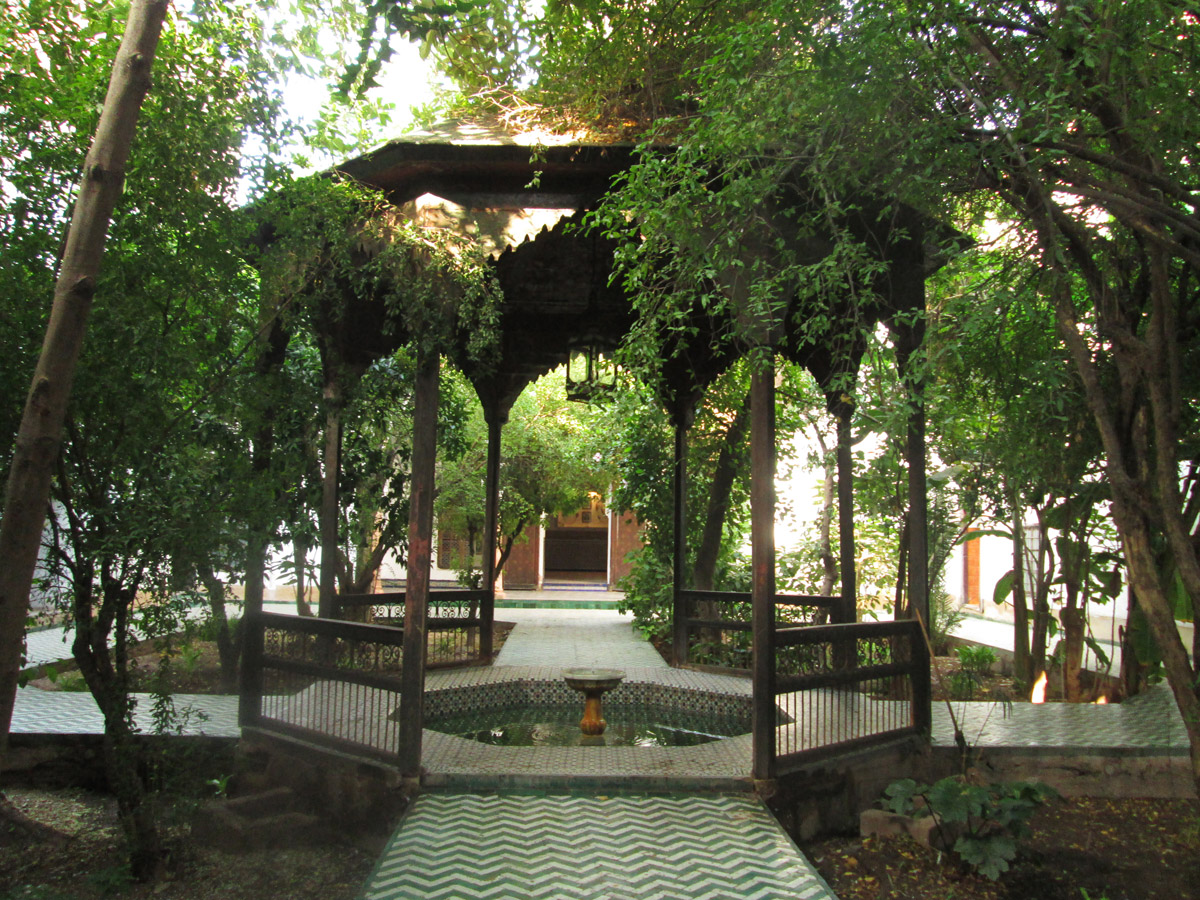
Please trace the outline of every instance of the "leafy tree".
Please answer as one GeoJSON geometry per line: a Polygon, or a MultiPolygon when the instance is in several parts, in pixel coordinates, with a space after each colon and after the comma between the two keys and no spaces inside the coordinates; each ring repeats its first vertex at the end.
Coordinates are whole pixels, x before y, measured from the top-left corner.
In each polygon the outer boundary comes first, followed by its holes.
{"type": "MultiPolygon", "coordinates": [[[[65,411],[66,435],[59,455],[54,440],[37,445],[55,471],[48,565],[75,626],[74,654],[105,719],[106,761],[138,876],[150,874],[161,862],[159,839],[132,734],[128,642],[135,623],[155,633],[171,607],[140,601],[149,596],[164,600],[173,590],[173,557],[196,559],[196,551],[217,541],[204,509],[217,469],[211,422],[191,417],[236,363],[241,301],[248,286],[241,262],[231,251],[236,230],[232,209],[247,123],[271,123],[275,102],[257,78],[256,27],[242,7],[226,6],[218,16],[168,20],[158,51],[159,89],[146,100],[143,117],[150,126],[132,154],[104,270],[96,275],[99,244],[93,246],[90,271],[74,268],[70,238],[61,264],[51,237],[63,224],[60,211],[103,92],[108,60],[114,57],[120,24],[116,11],[64,2],[18,8],[7,21],[3,139],[6,144],[3,261],[5,293],[38,285],[45,294],[56,276],[71,289],[87,288],[76,299],[101,298],[91,319],[92,338],[79,359],[80,376],[65,411]]],[[[43,321],[29,316],[3,319],[6,346],[35,347],[43,321]]],[[[48,343],[45,351],[53,365],[67,365],[70,355],[48,343]]],[[[4,309],[28,307],[28,294],[10,295],[4,309]]],[[[123,162],[93,159],[89,167],[113,165],[112,174],[123,175],[123,162]]],[[[22,472],[27,464],[18,453],[11,472],[22,472]]],[[[126,142],[132,134],[132,113],[125,113],[126,142]]],[[[16,557],[6,553],[6,571],[17,569],[16,557]]],[[[152,44],[141,48],[147,63],[154,53],[152,44]]],[[[84,317],[72,318],[80,339],[84,317]]]]}
{"type": "MultiPolygon", "coordinates": [[[[486,372],[495,351],[498,292],[477,248],[457,234],[420,228],[392,207],[380,193],[339,179],[305,178],[289,184],[259,205],[261,252],[256,261],[263,280],[264,308],[279,316],[287,333],[316,348],[320,371],[320,405],[276,423],[284,398],[272,401],[271,454],[285,424],[293,429],[286,442],[305,468],[311,486],[318,455],[325,469],[321,494],[322,603],[331,600],[340,582],[343,591],[358,592],[368,589],[386,553],[403,545],[408,497],[405,488],[414,355],[458,352],[480,372],[486,372]],[[364,347],[358,319],[371,315],[383,343],[364,347]],[[389,360],[380,357],[399,343],[408,349],[389,360]],[[328,468],[340,456],[336,479],[328,468]],[[322,447],[319,455],[312,445],[319,434],[322,447]]],[[[279,519],[260,522],[253,543],[258,570],[279,519]]],[[[460,441],[461,403],[444,408],[445,440],[460,441]]],[[[307,542],[313,532],[302,508],[292,505],[297,524],[290,530],[307,542]]],[[[312,352],[294,354],[298,362],[314,362],[312,352]]],[[[297,549],[299,571],[304,556],[297,549]]]]}
{"type": "MultiPolygon", "coordinates": [[[[1011,595],[1015,619],[1014,652],[1017,681],[1028,687],[1046,667],[1049,642],[1056,624],[1049,603],[1055,584],[1073,583],[1073,577],[1059,572],[1050,526],[1072,530],[1103,518],[1094,482],[1099,479],[1099,438],[1065,351],[1055,334],[1053,308],[1039,290],[1038,274],[1020,246],[998,247],[984,251],[940,279],[930,306],[931,334],[927,342],[931,370],[935,373],[930,434],[933,448],[954,473],[966,502],[989,519],[987,532],[1010,537],[1015,567],[1002,581],[997,599],[1011,595]],[[1037,522],[1031,539],[1025,529],[1030,516],[1037,522]]],[[[1071,640],[1080,646],[1083,612],[1069,613],[1071,640]]]]}
{"type": "MultiPolygon", "coordinates": [[[[21,637],[50,487],[51,472],[57,454],[70,391],[111,214],[121,190],[124,170],[167,5],[142,3],[132,10],[122,51],[125,65],[114,65],[109,94],[86,167],[89,176],[82,187],[55,286],[55,310],[16,436],[14,459],[9,466],[0,536],[0,552],[5,560],[0,593],[0,754],[6,745],[19,666],[21,637]]],[[[18,32],[33,33],[38,16],[33,19],[5,21],[6,46],[11,48],[4,70],[6,86],[20,84],[25,66],[36,61],[43,73],[55,64],[37,40],[16,40],[18,32]]],[[[29,114],[30,104],[19,99],[5,106],[6,118],[18,119],[29,114]]],[[[18,201],[10,206],[12,223],[22,226],[30,218],[27,206],[18,201]]],[[[6,149],[23,150],[16,139],[6,139],[6,149]]],[[[38,88],[46,90],[46,79],[39,79],[38,88]]]]}
{"type": "MultiPolygon", "coordinates": [[[[756,260],[747,274],[762,312],[795,282],[803,299],[870,281],[877,269],[862,244],[836,224],[865,195],[901,201],[968,226],[997,207],[1021,229],[1097,429],[1129,578],[1153,635],[1190,737],[1194,777],[1200,782],[1200,681],[1175,628],[1171,586],[1177,580],[1191,606],[1200,592],[1194,435],[1197,253],[1195,143],[1198,110],[1191,100],[1198,62],[1196,11],[1179,2],[1094,0],[1052,5],[935,0],[913,3],[868,0],[850,4],[819,2],[771,2],[740,18],[696,21],[690,61],[675,82],[681,115],[659,126],[678,149],[669,157],[648,155],[610,205],[613,231],[637,223],[622,263],[648,329],[680,328],[709,277],[738,260],[745,239],[776,234],[764,202],[786,193],[810,201],[791,224],[802,234],[823,225],[833,244],[821,261],[804,261],[780,242],[774,261],[756,260]]],[[[552,5],[543,21],[561,26],[562,46],[573,47],[574,23],[593,41],[570,81],[546,82],[545,106],[594,110],[597,85],[612,109],[623,95],[614,71],[650,73],[619,39],[607,53],[605,4],[587,4],[577,18],[552,5]]],[[[552,59],[556,43],[543,41],[537,66],[551,72],[571,58],[552,59]]],[[[659,19],[658,4],[636,7],[652,29],[659,19]]]]}
{"type": "MultiPolygon", "coordinates": [[[[749,506],[748,489],[748,371],[738,364],[718,378],[707,390],[688,429],[686,520],[689,554],[683,565],[691,588],[705,590],[748,591],[748,564],[744,557],[749,506]]],[[[619,506],[636,511],[645,544],[637,553],[626,587],[626,601],[640,627],[664,637],[669,629],[674,570],[673,427],[656,394],[644,385],[629,378],[612,409],[606,453],[619,473],[616,495],[619,506]]],[[[794,411],[785,401],[780,416],[784,431],[792,427],[794,411]]],[[[699,610],[700,615],[716,618],[715,609],[699,610]]],[[[781,455],[786,461],[788,447],[781,446],[781,455]]]]}

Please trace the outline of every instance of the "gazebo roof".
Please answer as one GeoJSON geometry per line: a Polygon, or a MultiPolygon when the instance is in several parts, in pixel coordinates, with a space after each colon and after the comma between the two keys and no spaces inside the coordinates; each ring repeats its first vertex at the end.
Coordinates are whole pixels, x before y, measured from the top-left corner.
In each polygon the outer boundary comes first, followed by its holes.
{"type": "Polygon", "coordinates": [[[612,177],[632,164],[635,147],[629,144],[581,142],[569,137],[507,128],[499,123],[455,122],[400,137],[340,165],[334,169],[382,190],[399,206],[429,192],[469,209],[526,208],[580,209],[592,207],[610,187],[612,177]]]}
{"type": "MultiPolygon", "coordinates": [[[[456,123],[398,138],[338,166],[334,170],[380,190],[419,221],[476,236],[491,253],[503,295],[501,359],[496,370],[474,380],[483,400],[503,416],[529,382],[567,361],[572,347],[592,341],[615,347],[633,325],[632,307],[620,286],[611,284],[613,243],[577,226],[584,211],[593,209],[618,175],[635,162],[634,145],[523,131],[496,123],[456,123]]],[[[920,279],[946,262],[945,244],[962,236],[907,207],[899,207],[893,218],[905,227],[880,230],[865,213],[847,224],[865,235],[891,260],[920,279]]],[[[686,403],[734,359],[736,352],[715,350],[711,334],[705,333],[664,362],[664,381],[674,403],[686,403]]],[[[785,333],[780,352],[809,367],[823,383],[835,366],[828,346],[796,346],[785,333]]],[[[868,318],[881,319],[897,308],[924,302],[909,289],[904,300],[895,292],[865,311],[868,318]]],[[[363,335],[359,347],[377,347],[378,335],[363,335]]],[[[720,323],[705,322],[702,331],[723,327],[720,323]]]]}

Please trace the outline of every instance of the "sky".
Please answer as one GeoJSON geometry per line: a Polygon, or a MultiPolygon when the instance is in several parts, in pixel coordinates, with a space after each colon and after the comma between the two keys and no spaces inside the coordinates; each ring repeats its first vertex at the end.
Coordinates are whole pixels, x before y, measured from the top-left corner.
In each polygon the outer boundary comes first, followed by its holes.
{"type": "MultiPolygon", "coordinates": [[[[392,104],[391,122],[374,130],[368,140],[359,148],[362,152],[398,136],[413,127],[413,108],[423,106],[434,99],[439,82],[437,74],[428,62],[420,58],[418,45],[396,36],[393,45],[394,54],[379,77],[379,86],[369,92],[368,97],[392,104]]],[[[329,85],[323,80],[293,75],[283,87],[284,104],[288,113],[296,121],[309,125],[315,123],[328,94],[329,85]]],[[[328,159],[313,159],[312,169],[323,169],[339,160],[328,159]]]]}

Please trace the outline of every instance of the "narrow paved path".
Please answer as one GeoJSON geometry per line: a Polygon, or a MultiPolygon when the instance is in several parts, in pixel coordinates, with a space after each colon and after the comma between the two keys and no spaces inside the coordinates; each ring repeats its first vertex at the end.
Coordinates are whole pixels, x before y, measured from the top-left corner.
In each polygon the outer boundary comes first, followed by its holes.
{"type": "Polygon", "coordinates": [[[632,615],[623,615],[614,610],[580,609],[499,609],[496,617],[516,624],[495,661],[495,666],[583,666],[625,668],[667,667],[666,663],[651,644],[632,627],[632,615]]]}
{"type": "Polygon", "coordinates": [[[837,900],[834,894],[758,800],[751,796],[584,796],[568,794],[426,794],[413,803],[381,859],[363,895],[364,900],[622,900],[837,900]]]}

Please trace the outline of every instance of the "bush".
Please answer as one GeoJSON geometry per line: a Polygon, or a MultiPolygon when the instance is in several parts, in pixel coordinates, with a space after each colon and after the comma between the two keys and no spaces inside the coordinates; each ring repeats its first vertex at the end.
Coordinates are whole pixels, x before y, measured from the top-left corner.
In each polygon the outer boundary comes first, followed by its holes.
{"type": "Polygon", "coordinates": [[[937,656],[946,655],[949,647],[948,640],[954,629],[964,620],[965,616],[952,597],[944,591],[937,591],[930,594],[928,631],[933,654],[937,656]]]}
{"type": "Polygon", "coordinates": [[[981,686],[977,677],[974,673],[963,671],[951,673],[948,679],[948,692],[952,700],[967,701],[974,699],[976,689],[981,686]]]}
{"type": "Polygon", "coordinates": [[[1016,856],[1018,840],[1028,838],[1032,833],[1028,823],[1036,810],[1048,800],[1060,798],[1058,793],[1047,785],[1035,782],[998,783],[985,786],[971,783],[960,777],[947,777],[930,786],[919,784],[910,778],[894,782],[886,789],[882,804],[885,809],[917,818],[933,815],[943,845],[951,848],[964,863],[989,879],[996,880],[1016,856]]]}
{"type": "Polygon", "coordinates": [[[647,638],[669,640],[671,633],[671,616],[673,592],[673,571],[669,562],[659,558],[649,545],[632,552],[630,557],[631,573],[619,583],[618,588],[624,591],[624,597],[618,607],[621,613],[632,612],[634,619],[634,624],[647,638]]]}
{"type": "Polygon", "coordinates": [[[982,678],[987,675],[998,658],[989,646],[971,646],[960,646],[955,649],[963,671],[982,678]]]}

